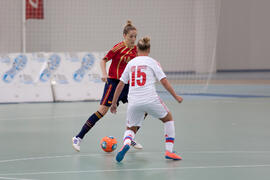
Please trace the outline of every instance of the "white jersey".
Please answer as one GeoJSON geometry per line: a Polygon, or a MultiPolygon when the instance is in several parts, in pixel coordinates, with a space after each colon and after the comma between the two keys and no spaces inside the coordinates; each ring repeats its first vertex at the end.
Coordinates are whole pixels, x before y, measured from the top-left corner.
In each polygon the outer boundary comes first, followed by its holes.
{"type": "Polygon", "coordinates": [[[148,56],[138,56],[128,63],[120,79],[122,81],[126,84],[130,83],[129,90],[128,99],[129,103],[134,103],[138,104],[150,103],[154,101],[158,98],[158,96],[156,92],[155,85],[156,79],[159,81],[164,78],[166,77],[166,76],[158,62],[152,58],[148,56]]]}

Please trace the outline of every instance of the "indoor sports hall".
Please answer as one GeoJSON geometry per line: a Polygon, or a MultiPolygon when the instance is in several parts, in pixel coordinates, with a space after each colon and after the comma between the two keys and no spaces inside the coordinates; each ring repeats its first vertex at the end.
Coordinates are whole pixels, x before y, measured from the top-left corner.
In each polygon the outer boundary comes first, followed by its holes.
{"type": "Polygon", "coordinates": [[[270,15],[268,9],[270,2],[262,0],[182,0],[163,1],[159,0],[115,1],[63,0],[0,0],[0,180],[57,180],[112,179],[225,180],[268,180],[270,175],[270,72],[269,37],[270,25],[266,18],[270,15]],[[83,139],[80,152],[76,152],[72,147],[72,137],[77,133],[88,118],[99,106],[105,84],[101,80],[100,61],[115,44],[123,40],[123,27],[130,19],[138,31],[137,40],[148,35],[151,39],[151,56],[159,62],[178,95],[184,98],[183,103],[177,103],[173,98],[160,84],[156,82],[156,90],[172,113],[176,132],[174,149],[184,159],[177,161],[169,160],[164,158],[164,128],[161,121],[150,116],[146,117],[136,136],[136,141],[143,145],[143,150],[131,148],[121,163],[116,162],[115,157],[122,146],[126,120],[127,104],[120,104],[117,114],[107,113],[83,139]],[[112,136],[118,140],[117,149],[109,154],[101,149],[100,141],[104,136],[112,136]]]}

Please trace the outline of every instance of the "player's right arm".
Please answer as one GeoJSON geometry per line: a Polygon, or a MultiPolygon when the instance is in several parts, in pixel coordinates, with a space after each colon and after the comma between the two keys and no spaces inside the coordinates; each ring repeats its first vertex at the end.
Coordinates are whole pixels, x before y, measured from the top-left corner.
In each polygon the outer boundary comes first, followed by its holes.
{"type": "Polygon", "coordinates": [[[165,76],[164,78],[160,80],[161,83],[168,92],[180,103],[184,100],[183,99],[182,97],[177,95],[174,90],[170,83],[169,82],[165,76]]]}
{"type": "Polygon", "coordinates": [[[108,78],[106,67],[106,62],[109,60],[105,57],[100,61],[100,65],[102,73],[102,77],[101,78],[103,82],[106,82],[107,80],[107,76],[108,78]]]}

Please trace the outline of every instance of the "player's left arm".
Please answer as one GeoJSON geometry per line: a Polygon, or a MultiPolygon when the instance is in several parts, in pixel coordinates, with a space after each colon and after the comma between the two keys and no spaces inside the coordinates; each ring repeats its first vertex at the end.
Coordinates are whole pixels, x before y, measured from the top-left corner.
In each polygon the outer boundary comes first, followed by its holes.
{"type": "Polygon", "coordinates": [[[181,96],[177,95],[174,89],[169,82],[166,77],[162,78],[160,81],[161,83],[164,87],[175,99],[178,103],[180,103],[184,100],[183,99],[181,96]]]}
{"type": "Polygon", "coordinates": [[[165,74],[163,70],[162,69],[161,65],[156,61],[156,62],[153,67],[156,78],[157,78],[168,92],[175,98],[177,102],[181,103],[183,100],[183,98],[181,96],[177,95],[173,88],[167,79],[165,74]]]}
{"type": "Polygon", "coordinates": [[[116,112],[117,108],[117,101],[124,87],[124,85],[125,85],[123,81],[120,81],[118,84],[116,89],[114,95],[112,102],[111,108],[110,109],[111,113],[114,113],[114,115],[117,111],[116,112]]]}
{"type": "Polygon", "coordinates": [[[112,104],[110,110],[111,112],[115,114],[117,111],[116,112],[117,106],[117,102],[120,95],[126,83],[127,84],[128,84],[129,78],[129,64],[128,64],[125,69],[121,76],[120,80],[116,88],[112,102],[112,104]]]}

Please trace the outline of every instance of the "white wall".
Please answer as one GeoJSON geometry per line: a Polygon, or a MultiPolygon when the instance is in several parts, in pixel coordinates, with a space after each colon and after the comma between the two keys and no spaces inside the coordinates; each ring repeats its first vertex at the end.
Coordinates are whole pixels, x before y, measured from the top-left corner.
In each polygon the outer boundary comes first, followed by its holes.
{"type": "MultiPolygon", "coordinates": [[[[198,6],[205,6],[205,13],[211,13],[211,10],[219,7],[217,0],[174,0],[169,3],[162,0],[134,1],[122,1],[118,0],[110,1],[95,1],[81,0],[78,5],[78,1],[70,0],[47,0],[44,2],[45,16],[45,20],[28,20],[26,24],[27,28],[26,47],[27,52],[46,51],[44,52],[79,51],[107,51],[115,43],[122,40],[122,29],[124,24],[127,19],[132,19],[138,30],[138,36],[150,35],[152,39],[152,55],[163,63],[165,70],[178,71],[185,69],[196,69],[199,71],[203,65],[199,64],[199,70],[196,66],[197,60],[202,58],[207,59],[211,58],[211,51],[207,49],[208,54],[202,54],[202,50],[215,42],[214,36],[210,38],[210,35],[215,33],[203,34],[210,30],[197,30],[204,27],[197,23],[209,25],[213,25],[214,16],[208,14],[212,19],[209,21],[199,22],[197,17],[203,19],[198,10],[198,6]],[[208,3],[202,5],[200,3],[208,1],[208,3]],[[217,5],[212,9],[211,5],[217,5]]],[[[217,22],[219,23],[217,44],[216,69],[221,70],[270,69],[270,38],[269,34],[270,30],[269,12],[270,0],[221,0],[220,16],[217,22]]],[[[18,0],[0,0],[0,53],[22,52],[22,22],[22,1],[18,0]]],[[[206,69],[209,65],[207,60],[202,60],[206,65],[206,69]]],[[[210,28],[213,33],[215,28],[210,28]]]]}
{"type": "Polygon", "coordinates": [[[0,53],[2,53],[21,52],[22,48],[22,30],[21,32],[22,26],[22,1],[18,0],[0,0],[0,53]]]}
{"type": "Polygon", "coordinates": [[[270,38],[269,34],[270,30],[270,20],[269,22],[270,13],[269,9],[270,5],[270,0],[221,0],[221,7],[219,23],[219,28],[217,50],[217,70],[243,70],[250,69],[254,70],[263,69],[270,69],[270,38]]]}
{"type": "MultiPolygon", "coordinates": [[[[215,45],[216,33],[215,20],[215,0],[172,0],[168,1],[160,0],[128,0],[98,1],[82,0],[78,1],[70,0],[44,0],[44,13],[45,19],[41,20],[27,20],[26,25],[26,52],[36,52],[40,51],[51,52],[56,52],[107,51],[116,43],[122,40],[122,31],[127,19],[131,19],[138,30],[138,38],[148,35],[152,38],[151,42],[152,44],[151,55],[155,58],[160,61],[165,71],[209,71],[209,63],[212,59],[213,47],[215,45]],[[206,22],[200,22],[201,19],[206,22]]],[[[12,48],[18,42],[4,39],[10,46],[9,51],[17,52],[20,48],[12,48]]],[[[20,10],[22,1],[12,0],[4,4],[10,4],[17,5],[20,10]]],[[[3,14],[4,19],[8,19],[10,15],[14,13],[12,9],[3,14]]],[[[4,36],[10,36],[14,34],[7,29],[0,33],[4,36]]],[[[5,43],[0,41],[0,52],[6,52],[5,43]]],[[[21,24],[19,17],[12,23],[16,24],[21,24]]],[[[18,33],[22,28],[18,25],[17,29],[18,33]]],[[[21,37],[17,37],[17,41],[20,42],[21,37]]],[[[22,16],[19,12],[18,16],[22,16]]]]}

